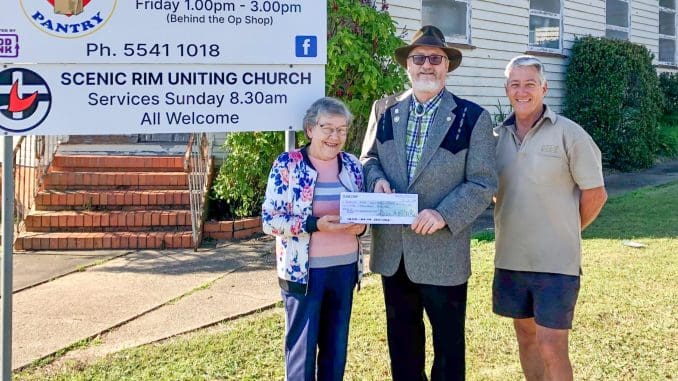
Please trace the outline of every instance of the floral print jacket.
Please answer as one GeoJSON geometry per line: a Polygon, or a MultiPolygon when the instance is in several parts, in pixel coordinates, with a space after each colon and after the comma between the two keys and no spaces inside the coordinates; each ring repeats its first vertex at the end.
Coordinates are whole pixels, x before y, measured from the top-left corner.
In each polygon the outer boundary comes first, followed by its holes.
{"type": "MultiPolygon", "coordinates": [[[[269,174],[265,197],[262,207],[262,218],[263,232],[276,236],[276,259],[278,276],[282,287],[291,282],[303,286],[305,291],[308,282],[309,254],[311,234],[306,230],[306,222],[312,214],[312,202],[318,173],[309,161],[305,148],[283,153],[276,159],[269,174]]],[[[341,167],[338,180],[348,189],[355,192],[363,190],[363,179],[362,166],[356,157],[348,153],[340,152],[341,167]]],[[[362,250],[359,250],[358,261],[358,282],[361,278],[363,270],[362,250]]]]}

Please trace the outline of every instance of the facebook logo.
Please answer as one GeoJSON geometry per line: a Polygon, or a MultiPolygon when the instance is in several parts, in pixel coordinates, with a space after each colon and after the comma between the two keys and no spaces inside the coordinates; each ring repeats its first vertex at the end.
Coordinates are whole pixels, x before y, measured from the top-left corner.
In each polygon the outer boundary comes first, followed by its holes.
{"type": "Polygon", "coordinates": [[[317,57],[317,36],[296,36],[295,41],[295,47],[296,57],[317,57]]]}

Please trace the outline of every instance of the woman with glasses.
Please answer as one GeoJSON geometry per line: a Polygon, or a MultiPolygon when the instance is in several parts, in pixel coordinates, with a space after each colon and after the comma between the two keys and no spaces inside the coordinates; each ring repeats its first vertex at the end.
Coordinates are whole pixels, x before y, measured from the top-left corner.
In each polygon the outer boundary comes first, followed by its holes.
{"type": "Polygon", "coordinates": [[[345,366],[353,290],[362,275],[362,256],[358,236],[366,230],[366,224],[339,223],[339,201],[341,192],[357,192],[363,189],[362,167],[355,156],[342,151],[353,116],[345,105],[337,99],[326,97],[313,102],[303,120],[304,131],[311,142],[302,148],[281,154],[274,163],[269,176],[262,212],[263,231],[276,237],[276,259],[279,282],[286,315],[285,350],[285,371],[287,380],[342,380],[345,366]]]}

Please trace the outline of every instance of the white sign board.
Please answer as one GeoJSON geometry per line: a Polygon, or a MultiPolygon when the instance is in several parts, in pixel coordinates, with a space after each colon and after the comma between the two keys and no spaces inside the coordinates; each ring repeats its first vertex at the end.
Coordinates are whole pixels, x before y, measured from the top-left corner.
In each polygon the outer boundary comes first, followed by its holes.
{"type": "Polygon", "coordinates": [[[10,65],[0,71],[0,132],[15,135],[51,135],[163,133],[298,130],[305,112],[312,102],[324,95],[324,65],[131,65],[127,64],[85,65],[81,64],[59,65],[10,65]]]}
{"type": "Polygon", "coordinates": [[[221,64],[326,64],[326,1],[312,0],[3,0],[0,16],[0,63],[198,63],[221,64]]]}

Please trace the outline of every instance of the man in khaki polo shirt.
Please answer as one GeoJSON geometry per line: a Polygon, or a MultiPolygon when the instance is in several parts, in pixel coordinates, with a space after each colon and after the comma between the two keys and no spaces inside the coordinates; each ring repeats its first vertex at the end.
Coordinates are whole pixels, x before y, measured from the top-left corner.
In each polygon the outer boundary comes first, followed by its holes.
{"type": "Polygon", "coordinates": [[[568,354],[568,335],[578,294],[581,259],[581,231],[596,218],[608,197],[604,187],[600,151],[589,135],[576,123],[552,111],[543,101],[548,89],[542,62],[534,56],[517,56],[506,67],[506,93],[515,112],[494,131],[498,138],[496,155],[499,181],[495,212],[496,238],[495,274],[493,288],[493,309],[496,314],[513,318],[519,349],[521,365],[527,380],[572,380],[573,376],[568,354]]]}

